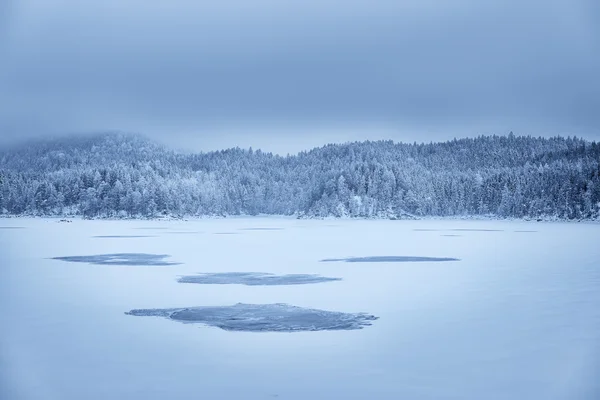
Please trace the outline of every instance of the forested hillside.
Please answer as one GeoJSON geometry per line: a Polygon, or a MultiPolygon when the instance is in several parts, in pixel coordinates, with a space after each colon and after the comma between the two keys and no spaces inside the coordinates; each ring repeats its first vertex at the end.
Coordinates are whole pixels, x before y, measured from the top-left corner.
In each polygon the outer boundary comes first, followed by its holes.
{"type": "Polygon", "coordinates": [[[600,144],[573,138],[541,138],[510,136],[482,137],[427,144],[405,144],[388,141],[364,142],[330,145],[286,157],[239,148],[201,154],[181,154],[136,135],[108,133],[91,136],[78,136],[32,142],[0,151],[0,213],[14,215],[82,215],[86,217],[132,217],[260,214],[296,214],[308,217],[332,216],[402,218],[412,216],[447,216],[488,215],[500,217],[550,217],[566,219],[592,219],[600,216],[600,144]]]}

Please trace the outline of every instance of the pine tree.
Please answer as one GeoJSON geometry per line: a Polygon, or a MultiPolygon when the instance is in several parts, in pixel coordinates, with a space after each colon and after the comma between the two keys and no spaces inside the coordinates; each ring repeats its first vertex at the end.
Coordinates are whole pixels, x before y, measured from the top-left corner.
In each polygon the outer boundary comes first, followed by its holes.
{"type": "Polygon", "coordinates": [[[400,215],[489,215],[519,217],[599,218],[600,210],[600,145],[577,138],[536,138],[511,135],[455,140],[443,143],[405,144],[388,141],[362,142],[325,146],[291,156],[281,157],[255,150],[232,149],[216,152],[187,155],[179,154],[138,136],[115,134],[38,141],[23,147],[0,151],[0,210],[13,214],[51,215],[75,212],[86,217],[150,217],[158,215],[286,214],[303,213],[308,216],[394,217],[400,215]]]}

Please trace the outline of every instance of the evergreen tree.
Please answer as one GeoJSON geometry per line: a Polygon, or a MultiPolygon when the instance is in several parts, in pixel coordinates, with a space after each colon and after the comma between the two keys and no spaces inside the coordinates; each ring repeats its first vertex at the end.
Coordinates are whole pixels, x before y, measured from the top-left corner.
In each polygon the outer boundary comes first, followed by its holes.
{"type": "Polygon", "coordinates": [[[0,211],[16,215],[81,215],[87,217],[153,217],[157,215],[298,214],[310,217],[340,216],[351,217],[401,218],[415,216],[495,215],[501,217],[535,218],[594,219],[600,216],[600,145],[577,138],[537,138],[521,136],[483,136],[440,143],[406,144],[387,141],[368,141],[325,146],[285,157],[257,150],[229,149],[210,153],[180,154],[137,135],[101,134],[93,136],[62,138],[34,142],[0,151],[0,211]]]}

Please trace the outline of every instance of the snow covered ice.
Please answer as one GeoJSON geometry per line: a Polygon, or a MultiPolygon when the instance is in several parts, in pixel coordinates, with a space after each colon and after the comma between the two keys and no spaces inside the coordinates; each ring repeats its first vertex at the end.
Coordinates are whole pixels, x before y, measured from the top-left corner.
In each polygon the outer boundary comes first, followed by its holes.
{"type": "Polygon", "coordinates": [[[600,398],[600,245],[600,224],[594,223],[429,220],[411,221],[367,220],[305,220],[257,217],[174,221],[94,221],[75,219],[68,225],[53,219],[5,219],[0,225],[25,229],[0,229],[0,341],[0,399],[183,399],[190,398],[255,400],[273,398],[298,400],[315,399],[518,400],[522,399],[593,400],[600,398]],[[365,313],[379,318],[363,329],[284,332],[228,331],[201,323],[178,323],[169,318],[140,318],[124,314],[130,310],[185,309],[192,306],[227,307],[240,303],[254,305],[284,304],[305,309],[347,314],[365,313]],[[303,274],[342,278],[327,284],[248,286],[180,284],[177,278],[202,273],[258,272],[280,275],[303,274]],[[51,258],[113,254],[171,255],[161,261],[181,263],[162,267],[132,267],[109,262],[101,265],[60,261],[51,258]],[[325,259],[375,256],[411,256],[460,259],[446,262],[320,262],[325,259]],[[156,236],[131,239],[93,237],[140,235],[156,236]],[[283,230],[263,231],[246,228],[279,227],[283,230]],[[173,235],[169,232],[199,232],[187,235],[173,235]],[[236,235],[214,235],[218,232],[236,232],[236,235]],[[454,238],[439,234],[461,234],[454,238]]]}

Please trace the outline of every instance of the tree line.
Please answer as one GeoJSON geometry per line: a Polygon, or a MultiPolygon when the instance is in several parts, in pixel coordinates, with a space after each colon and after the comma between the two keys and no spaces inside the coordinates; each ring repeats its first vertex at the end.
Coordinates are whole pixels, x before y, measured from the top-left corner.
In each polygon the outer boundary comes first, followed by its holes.
{"type": "Polygon", "coordinates": [[[235,148],[214,152],[191,154],[175,151],[138,135],[108,133],[88,136],[75,136],[34,141],[0,151],[0,213],[10,215],[53,216],[79,215],[91,218],[134,218],[164,216],[243,215],[271,214],[310,217],[350,217],[405,218],[424,216],[482,216],[528,218],[594,219],[600,218],[600,144],[577,138],[565,137],[544,138],[525,136],[485,136],[428,144],[370,141],[328,145],[293,155],[282,156],[256,150],[235,148]]]}

